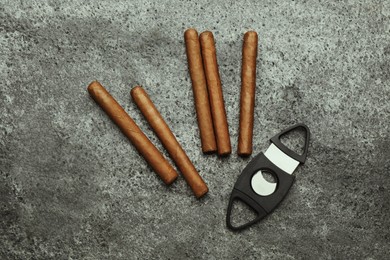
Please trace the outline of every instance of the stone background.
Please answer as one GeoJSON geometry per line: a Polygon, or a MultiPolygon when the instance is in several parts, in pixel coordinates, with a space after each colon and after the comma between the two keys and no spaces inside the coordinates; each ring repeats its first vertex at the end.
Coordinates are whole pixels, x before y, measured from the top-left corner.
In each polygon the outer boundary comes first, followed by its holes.
{"type": "Polygon", "coordinates": [[[0,1],[0,259],[7,259],[279,259],[388,259],[390,248],[390,134],[390,42],[390,1],[205,1],[90,1],[0,1]],[[295,122],[304,122],[310,127],[312,135],[307,162],[295,172],[296,182],[285,200],[275,212],[263,221],[240,233],[232,233],[224,226],[228,198],[236,179],[249,160],[236,156],[239,100],[242,35],[249,29],[259,32],[259,52],[255,117],[254,154],[264,151],[269,145],[269,138],[295,122]],[[210,192],[205,198],[197,201],[181,176],[172,187],[166,187],[156,176],[128,141],[89,96],[86,90],[88,84],[95,79],[100,81],[135,120],[155,144],[162,149],[161,145],[130,98],[129,91],[136,84],[143,85],[209,186],[210,192]],[[194,26],[199,32],[210,30],[214,33],[233,149],[233,155],[222,159],[214,155],[202,155],[183,40],[184,30],[194,26]]]}

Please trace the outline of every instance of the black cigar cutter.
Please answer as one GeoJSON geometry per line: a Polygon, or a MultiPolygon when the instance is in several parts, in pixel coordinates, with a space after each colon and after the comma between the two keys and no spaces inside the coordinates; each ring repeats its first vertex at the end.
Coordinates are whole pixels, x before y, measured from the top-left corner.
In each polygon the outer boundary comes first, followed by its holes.
{"type": "Polygon", "coordinates": [[[238,178],[231,194],[228,206],[226,220],[228,228],[235,231],[244,229],[259,221],[272,212],[277,207],[287,194],[294,181],[292,174],[299,165],[304,163],[306,159],[309,144],[310,134],[309,128],[303,124],[296,124],[284,130],[270,139],[271,144],[265,153],[261,153],[254,157],[246,167],[238,178]],[[247,205],[255,211],[257,215],[255,219],[240,226],[233,226],[231,222],[231,213],[234,200],[239,200],[247,205]],[[302,155],[298,154],[286,147],[280,140],[280,136],[297,129],[303,129],[306,133],[305,144],[302,155]],[[272,174],[277,183],[271,183],[264,179],[262,171],[264,171],[272,174]]]}

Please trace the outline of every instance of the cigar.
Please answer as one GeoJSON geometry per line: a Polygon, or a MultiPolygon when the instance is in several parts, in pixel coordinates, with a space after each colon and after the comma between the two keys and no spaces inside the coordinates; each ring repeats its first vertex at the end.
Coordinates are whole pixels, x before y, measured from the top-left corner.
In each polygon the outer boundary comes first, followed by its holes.
{"type": "Polygon", "coordinates": [[[254,121],[255,90],[256,80],[256,63],[257,53],[258,37],[257,33],[253,31],[245,32],[242,52],[242,68],[241,77],[240,112],[238,147],[238,155],[243,156],[249,156],[252,152],[253,125],[254,121]]]}
{"type": "Polygon", "coordinates": [[[199,174],[178,142],[168,126],[145,91],[141,86],[136,86],[131,91],[131,95],[141,112],[156,134],[184,177],[186,181],[191,188],[196,197],[200,198],[208,192],[208,188],[207,186],[199,174]]]}
{"type": "Polygon", "coordinates": [[[165,184],[169,185],[179,176],[172,166],[163,156],[158,150],[150,141],[134,121],[98,81],[93,81],[87,88],[90,95],[120,129],[123,133],[130,141],[147,162],[160,177],[165,184]]]}
{"type": "Polygon", "coordinates": [[[222,156],[227,155],[231,153],[231,148],[230,139],[223,96],[221,82],[219,74],[216,53],[214,38],[212,32],[206,31],[200,34],[200,39],[204,68],[207,82],[207,86],[210,100],[213,123],[216,138],[218,155],[222,156]]]}
{"type": "Polygon", "coordinates": [[[191,78],[198,124],[200,133],[202,150],[203,153],[211,153],[217,150],[210,107],[208,92],[203,67],[200,45],[197,31],[193,28],[186,30],[184,35],[189,69],[191,78]]]}

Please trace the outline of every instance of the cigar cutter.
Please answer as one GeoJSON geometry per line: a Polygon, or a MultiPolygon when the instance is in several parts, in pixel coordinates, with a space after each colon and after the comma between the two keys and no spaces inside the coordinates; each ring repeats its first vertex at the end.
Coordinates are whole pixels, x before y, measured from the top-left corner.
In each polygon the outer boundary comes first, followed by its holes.
{"type": "Polygon", "coordinates": [[[292,174],[299,165],[304,163],[306,159],[308,148],[310,135],[309,128],[303,124],[296,124],[284,130],[270,139],[271,144],[265,153],[260,153],[252,159],[239,176],[235,184],[229,201],[226,220],[228,228],[232,230],[241,230],[248,227],[264,218],[269,214],[277,207],[287,194],[294,181],[294,177],[292,174]],[[240,226],[233,226],[231,222],[231,213],[234,200],[239,200],[248,206],[256,213],[256,217],[251,221],[240,226]],[[305,146],[301,155],[289,149],[280,140],[280,136],[297,129],[305,130],[305,146]],[[262,171],[271,174],[277,182],[273,183],[268,182],[263,176],[262,171]]]}

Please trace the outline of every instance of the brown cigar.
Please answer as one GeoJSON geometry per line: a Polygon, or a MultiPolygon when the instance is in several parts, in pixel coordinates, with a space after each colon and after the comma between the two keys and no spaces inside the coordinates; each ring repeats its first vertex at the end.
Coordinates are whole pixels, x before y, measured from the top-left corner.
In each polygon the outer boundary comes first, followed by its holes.
{"type": "Polygon", "coordinates": [[[170,184],[179,176],[171,165],[150,141],[132,119],[116,101],[99,82],[93,81],[87,88],[90,95],[127,137],[157,174],[158,174],[165,184],[170,184]]]}
{"type": "Polygon", "coordinates": [[[219,74],[216,53],[214,38],[212,32],[206,31],[200,34],[200,39],[203,61],[207,84],[211,107],[212,116],[217,145],[218,154],[221,156],[227,155],[231,153],[231,146],[229,133],[223,96],[221,82],[219,74]]]}
{"type": "Polygon", "coordinates": [[[238,150],[238,155],[243,156],[249,156],[252,152],[252,144],[253,130],[254,114],[255,96],[256,74],[256,63],[257,53],[258,37],[257,33],[253,31],[245,32],[242,52],[241,93],[240,104],[240,118],[239,127],[238,150]]]}
{"type": "Polygon", "coordinates": [[[193,28],[186,30],[184,34],[189,70],[192,82],[192,85],[198,122],[200,133],[202,149],[203,153],[211,153],[216,151],[217,149],[214,132],[212,118],[210,110],[209,96],[208,95],[205,75],[204,73],[201,53],[199,40],[197,31],[193,28]]]}
{"type": "Polygon", "coordinates": [[[199,198],[208,192],[207,186],[197,171],[180,145],[164,120],[154,105],[145,91],[141,86],[136,86],[131,91],[131,96],[146,119],[162,143],[181,172],[197,198],[199,198]]]}

